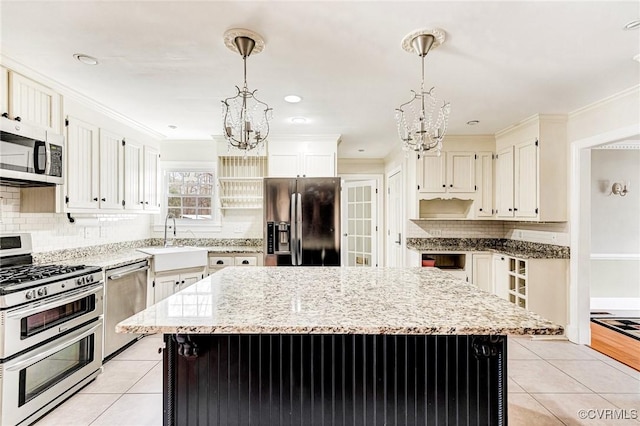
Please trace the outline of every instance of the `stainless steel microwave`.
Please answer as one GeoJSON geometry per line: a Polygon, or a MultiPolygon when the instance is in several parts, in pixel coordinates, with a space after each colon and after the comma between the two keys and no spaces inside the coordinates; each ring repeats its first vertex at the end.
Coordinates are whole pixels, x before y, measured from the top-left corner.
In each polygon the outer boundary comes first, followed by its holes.
{"type": "Polygon", "coordinates": [[[63,137],[40,128],[6,118],[0,116],[0,184],[14,186],[42,186],[63,184],[63,137]]]}

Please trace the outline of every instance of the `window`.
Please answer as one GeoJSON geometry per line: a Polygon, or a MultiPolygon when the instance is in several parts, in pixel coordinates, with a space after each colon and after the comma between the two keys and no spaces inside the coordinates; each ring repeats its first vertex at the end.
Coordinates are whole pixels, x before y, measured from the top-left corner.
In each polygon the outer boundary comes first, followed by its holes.
{"type": "Polygon", "coordinates": [[[166,199],[166,206],[168,214],[178,219],[205,220],[209,220],[213,219],[213,202],[215,183],[215,174],[211,171],[173,171],[166,171],[165,177],[166,199]]]}

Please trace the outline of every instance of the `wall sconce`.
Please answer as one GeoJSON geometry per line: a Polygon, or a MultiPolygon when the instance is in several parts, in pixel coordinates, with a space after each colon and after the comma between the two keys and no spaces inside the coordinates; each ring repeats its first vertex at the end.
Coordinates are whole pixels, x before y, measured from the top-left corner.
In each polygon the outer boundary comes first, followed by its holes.
{"type": "Polygon", "coordinates": [[[628,189],[629,183],[625,183],[615,182],[617,183],[613,183],[611,190],[611,194],[616,195],[624,196],[628,193],[628,189]]]}

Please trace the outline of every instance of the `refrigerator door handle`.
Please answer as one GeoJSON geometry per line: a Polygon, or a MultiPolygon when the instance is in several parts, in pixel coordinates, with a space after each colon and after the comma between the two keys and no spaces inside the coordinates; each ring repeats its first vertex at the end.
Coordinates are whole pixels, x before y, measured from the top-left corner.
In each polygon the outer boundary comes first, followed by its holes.
{"type": "Polygon", "coordinates": [[[291,208],[290,216],[291,224],[289,229],[290,231],[290,242],[291,262],[292,266],[297,265],[297,226],[295,225],[296,221],[296,193],[291,193],[291,203],[290,210],[291,208]]]}
{"type": "Polygon", "coordinates": [[[302,265],[302,215],[301,194],[297,192],[296,201],[296,235],[297,265],[302,265]]]}

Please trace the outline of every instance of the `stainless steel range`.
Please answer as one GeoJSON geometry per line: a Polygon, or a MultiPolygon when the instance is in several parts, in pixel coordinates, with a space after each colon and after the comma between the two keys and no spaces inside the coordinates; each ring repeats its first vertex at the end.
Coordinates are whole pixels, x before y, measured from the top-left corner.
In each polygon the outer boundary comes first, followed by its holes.
{"type": "Polygon", "coordinates": [[[103,347],[103,304],[104,290],[101,268],[93,266],[32,265],[30,234],[0,235],[0,425],[30,424],[93,379],[100,373],[103,347]]]}

